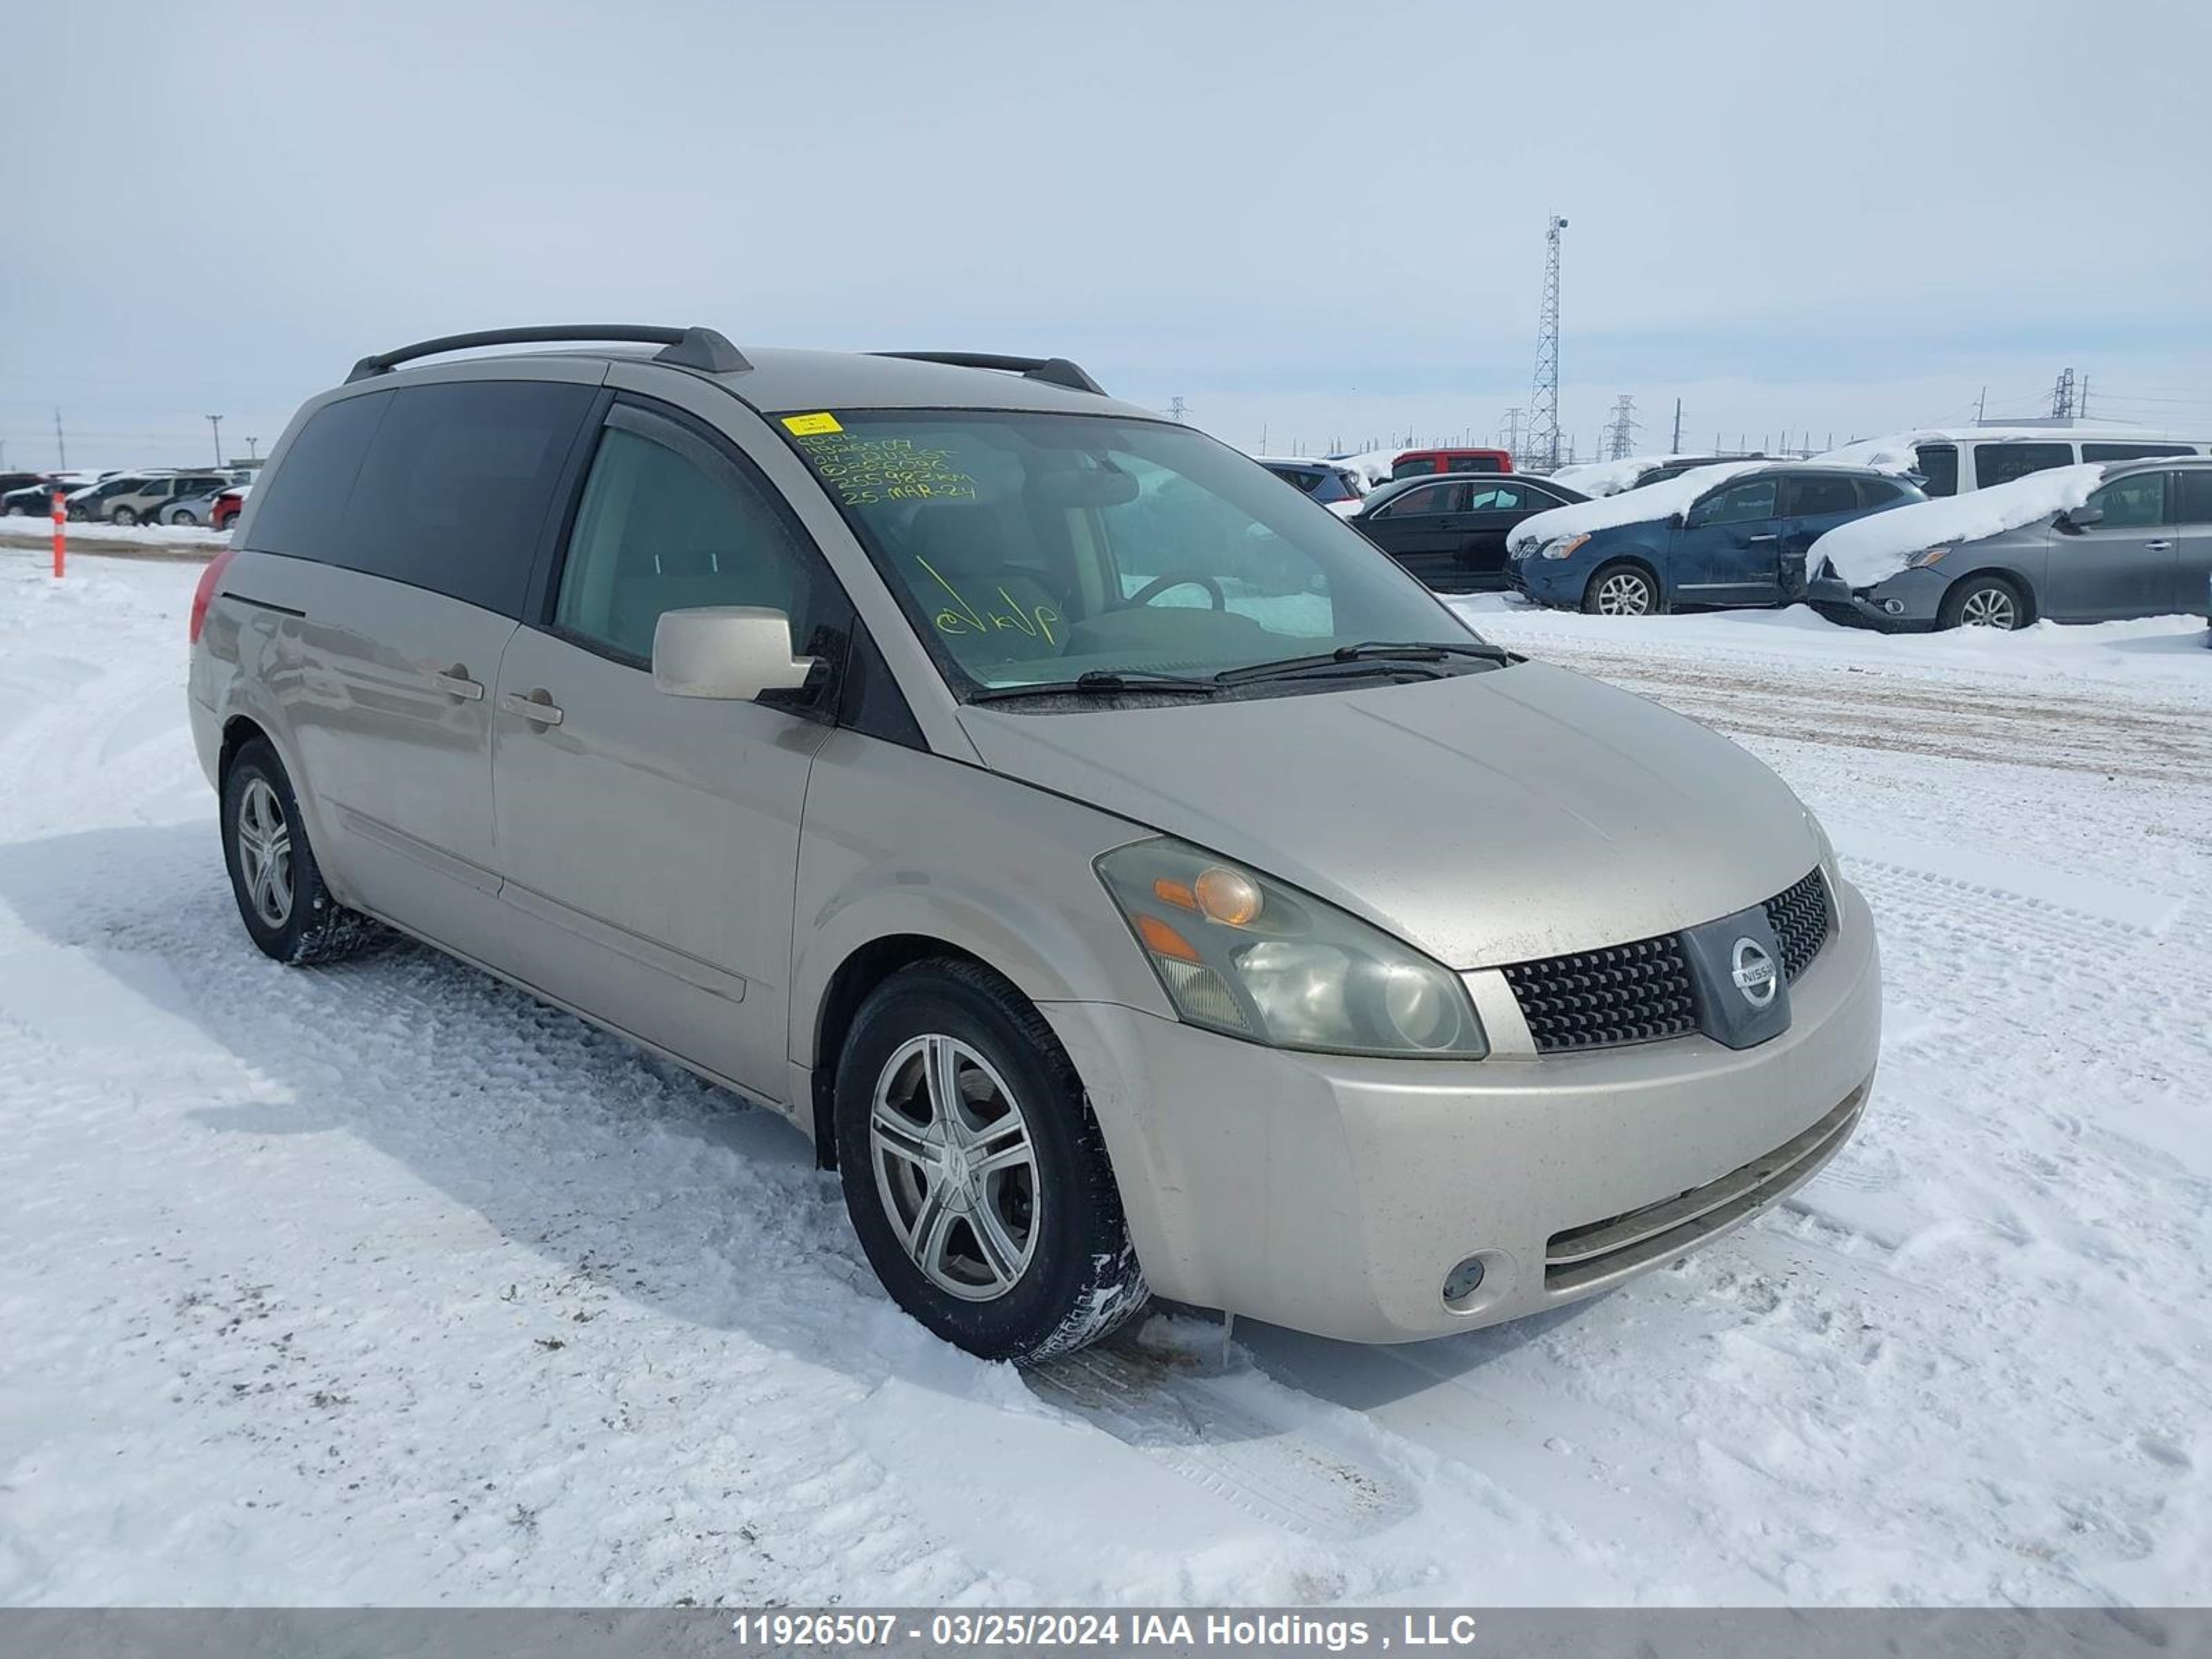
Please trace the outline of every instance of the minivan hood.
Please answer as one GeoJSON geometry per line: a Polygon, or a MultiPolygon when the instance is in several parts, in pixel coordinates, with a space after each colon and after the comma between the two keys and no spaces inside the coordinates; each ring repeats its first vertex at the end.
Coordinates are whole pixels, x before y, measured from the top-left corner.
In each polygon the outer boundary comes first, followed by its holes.
{"type": "Polygon", "coordinates": [[[1590,678],[1534,662],[1433,680],[1251,699],[1048,714],[966,705],[960,719],[987,767],[1243,862],[1374,921],[1453,969],[1471,969],[1640,939],[1733,914],[1778,893],[1815,867],[1820,849],[1810,818],[1784,783],[1747,752],[1692,720],[1590,678]]]}

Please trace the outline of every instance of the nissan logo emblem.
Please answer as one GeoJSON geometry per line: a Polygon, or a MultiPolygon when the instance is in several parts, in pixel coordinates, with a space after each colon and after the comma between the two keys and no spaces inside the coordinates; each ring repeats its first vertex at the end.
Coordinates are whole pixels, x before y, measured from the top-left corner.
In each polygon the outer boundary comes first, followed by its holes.
{"type": "Polygon", "coordinates": [[[1772,1005],[1778,991],[1778,977],[1775,963],[1768,951],[1752,938],[1738,938],[1732,949],[1732,980],[1748,1004],[1755,1010],[1763,1010],[1772,1005]]]}

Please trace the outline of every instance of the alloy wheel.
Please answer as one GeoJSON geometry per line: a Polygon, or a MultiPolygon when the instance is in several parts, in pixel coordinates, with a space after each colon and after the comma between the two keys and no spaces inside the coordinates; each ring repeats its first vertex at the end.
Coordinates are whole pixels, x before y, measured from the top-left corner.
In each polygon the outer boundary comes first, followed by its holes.
{"type": "Polygon", "coordinates": [[[902,1248],[934,1286],[964,1301],[993,1301],[1013,1290],[1026,1270],[1040,1235],[1042,1205],[1036,1152],[1021,1107],[1000,1073],[976,1049],[950,1036],[930,1034],[907,1040],[887,1060],[873,1091],[868,1124],[876,1190],[902,1248]]]}
{"type": "Polygon", "coordinates": [[[1961,606],[1960,613],[1961,626],[1986,627],[2011,630],[2018,627],[2018,610],[2012,595],[2002,588],[1991,586],[1978,589],[1968,594],[1961,606]]]}
{"type": "Polygon", "coordinates": [[[1600,585],[1598,593],[1598,611],[1600,614],[1616,616],[1643,616],[1650,613],[1652,601],[1650,586],[1646,579],[1634,573],[1624,571],[1607,576],[1600,585]]]}
{"type": "Polygon", "coordinates": [[[290,919],[294,901],[290,830],[281,801],[266,779],[257,776],[250,779],[241,796],[235,832],[240,866],[250,902],[262,923],[273,929],[283,929],[290,919]]]}

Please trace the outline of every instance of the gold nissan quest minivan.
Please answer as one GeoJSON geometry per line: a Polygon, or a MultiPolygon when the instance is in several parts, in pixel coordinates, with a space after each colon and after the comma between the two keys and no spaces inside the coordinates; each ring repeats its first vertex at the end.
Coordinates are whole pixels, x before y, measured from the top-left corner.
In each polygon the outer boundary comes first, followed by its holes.
{"type": "Polygon", "coordinates": [[[1073,362],[963,354],[741,351],[711,330],[588,326],[457,335],[371,357],[293,419],[192,606],[190,708],[245,929],[281,962],[325,962],[395,927],[787,1115],[837,1172],[860,1244],[893,1297],[933,1331],[986,1357],[1042,1357],[1108,1333],[1152,1295],[1356,1341],[1425,1339],[1549,1308],[1616,1284],[1753,1216],[1819,1170],[1859,1123],[1877,1060],[1880,991],[1874,927],[1814,819],[1766,767],[1686,718],[1489,644],[1344,522],[1219,442],[1106,395],[1073,362]]]}

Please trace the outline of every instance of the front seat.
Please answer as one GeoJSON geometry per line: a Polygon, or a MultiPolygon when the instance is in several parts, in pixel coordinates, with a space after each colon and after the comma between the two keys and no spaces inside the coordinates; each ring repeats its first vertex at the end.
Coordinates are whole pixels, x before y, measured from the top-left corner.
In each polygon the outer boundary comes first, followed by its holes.
{"type": "Polygon", "coordinates": [[[1034,570],[1011,563],[1001,510],[978,503],[933,503],[921,507],[913,519],[905,560],[910,562],[908,578],[939,636],[958,656],[974,661],[1028,659],[1060,654],[1067,632],[1064,605],[1034,570]]]}

